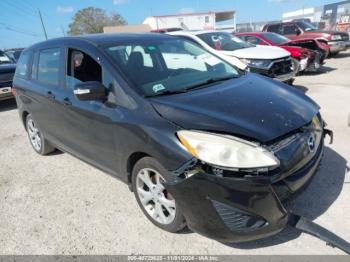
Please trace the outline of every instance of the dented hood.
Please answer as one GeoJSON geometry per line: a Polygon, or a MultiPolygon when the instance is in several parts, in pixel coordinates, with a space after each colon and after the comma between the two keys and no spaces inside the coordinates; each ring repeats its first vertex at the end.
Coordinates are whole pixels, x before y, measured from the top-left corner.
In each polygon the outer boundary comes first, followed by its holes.
{"type": "Polygon", "coordinates": [[[239,78],[226,81],[200,89],[190,91],[186,93],[151,98],[150,100],[157,112],[166,119],[175,123],[185,129],[192,129],[231,134],[249,138],[258,141],[265,143],[273,140],[303,126],[311,121],[312,117],[317,113],[319,109],[318,105],[309,98],[295,88],[265,77],[249,73],[239,78]]]}

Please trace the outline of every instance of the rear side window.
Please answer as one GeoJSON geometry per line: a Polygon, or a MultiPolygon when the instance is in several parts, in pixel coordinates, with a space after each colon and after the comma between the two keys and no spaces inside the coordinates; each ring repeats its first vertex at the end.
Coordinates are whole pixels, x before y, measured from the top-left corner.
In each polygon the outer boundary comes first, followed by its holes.
{"type": "Polygon", "coordinates": [[[29,65],[29,62],[31,54],[29,53],[23,53],[20,57],[17,63],[15,75],[18,77],[23,77],[23,78],[27,77],[29,65]]]}
{"type": "Polygon", "coordinates": [[[39,52],[39,58],[38,62],[37,79],[38,81],[54,85],[58,85],[59,81],[59,76],[60,56],[61,52],[60,48],[55,48],[53,49],[49,49],[43,50],[39,52]]]}
{"type": "Polygon", "coordinates": [[[270,25],[267,27],[267,31],[270,32],[274,32],[280,34],[280,24],[276,24],[274,25],[270,25]]]}

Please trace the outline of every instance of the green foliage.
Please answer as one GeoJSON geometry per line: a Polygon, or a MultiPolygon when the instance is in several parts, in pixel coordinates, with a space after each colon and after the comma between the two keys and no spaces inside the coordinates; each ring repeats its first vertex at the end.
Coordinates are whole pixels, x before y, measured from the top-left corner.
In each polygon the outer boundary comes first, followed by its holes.
{"type": "Polygon", "coordinates": [[[113,13],[109,16],[107,15],[105,10],[98,8],[88,7],[80,10],[74,15],[72,23],[69,24],[69,28],[68,35],[80,35],[84,34],[103,33],[103,26],[115,26],[128,24],[121,15],[117,13],[113,13]]]}

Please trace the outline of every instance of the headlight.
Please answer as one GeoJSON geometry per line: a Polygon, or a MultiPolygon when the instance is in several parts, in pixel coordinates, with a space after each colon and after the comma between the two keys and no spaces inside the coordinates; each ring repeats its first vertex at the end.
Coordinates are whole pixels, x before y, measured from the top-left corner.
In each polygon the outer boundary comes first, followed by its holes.
{"type": "Polygon", "coordinates": [[[331,38],[331,40],[335,41],[340,40],[342,39],[341,35],[332,35],[331,38]]]}
{"type": "Polygon", "coordinates": [[[197,131],[190,131],[184,130],[177,132],[177,134],[180,141],[189,153],[190,153],[195,157],[209,164],[220,167],[243,169],[276,167],[279,166],[279,160],[270,152],[256,144],[234,137],[226,135],[222,135],[197,131]]]}
{"type": "Polygon", "coordinates": [[[244,59],[240,59],[241,61],[247,65],[252,67],[263,68],[268,68],[270,66],[271,62],[270,60],[258,60],[248,59],[242,58],[244,59]]]}

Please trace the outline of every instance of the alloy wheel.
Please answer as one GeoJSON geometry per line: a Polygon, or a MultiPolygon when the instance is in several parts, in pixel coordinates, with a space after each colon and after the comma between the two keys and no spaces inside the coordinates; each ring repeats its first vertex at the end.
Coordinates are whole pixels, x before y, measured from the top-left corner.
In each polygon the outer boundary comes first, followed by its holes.
{"type": "Polygon", "coordinates": [[[34,123],[33,119],[29,119],[27,123],[27,128],[29,136],[31,143],[35,150],[39,152],[41,151],[42,143],[39,129],[37,128],[35,122],[34,123]]]}
{"type": "Polygon", "coordinates": [[[176,208],[175,201],[171,195],[171,194],[166,191],[162,183],[165,181],[158,171],[150,168],[144,168],[139,171],[136,178],[136,188],[139,199],[143,207],[152,219],[161,224],[167,225],[173,222],[175,218],[176,212],[176,208]]]}

